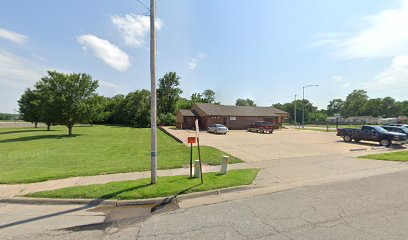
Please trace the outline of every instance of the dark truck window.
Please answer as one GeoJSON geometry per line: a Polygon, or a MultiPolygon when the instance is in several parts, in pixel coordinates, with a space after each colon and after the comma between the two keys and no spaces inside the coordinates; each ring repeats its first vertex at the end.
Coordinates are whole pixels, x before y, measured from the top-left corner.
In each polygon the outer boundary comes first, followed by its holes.
{"type": "Polygon", "coordinates": [[[377,132],[384,132],[388,131],[383,128],[378,126],[363,126],[362,130],[364,131],[368,131],[375,130],[377,132]]]}

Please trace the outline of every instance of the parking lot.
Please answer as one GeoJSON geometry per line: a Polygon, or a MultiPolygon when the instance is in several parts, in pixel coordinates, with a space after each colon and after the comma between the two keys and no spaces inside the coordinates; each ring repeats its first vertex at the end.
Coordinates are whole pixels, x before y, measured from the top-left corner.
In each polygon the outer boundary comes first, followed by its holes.
{"type": "MultiPolygon", "coordinates": [[[[337,155],[352,156],[365,155],[371,153],[393,151],[401,148],[397,146],[390,148],[380,147],[377,143],[371,142],[349,143],[343,142],[342,138],[337,136],[335,132],[324,132],[303,130],[291,129],[276,130],[273,134],[265,134],[243,131],[231,131],[224,135],[218,135],[201,131],[200,134],[200,144],[205,145],[212,146],[239,157],[248,162],[255,162],[259,161],[307,157],[329,155],[337,155]]],[[[170,132],[185,142],[188,136],[195,136],[195,132],[190,130],[175,130],[169,129],[170,132]]]]}
{"type": "MultiPolygon", "coordinates": [[[[257,185],[273,186],[283,184],[304,185],[358,178],[407,169],[408,164],[400,162],[359,159],[355,157],[370,154],[406,150],[405,147],[396,146],[389,148],[381,147],[376,143],[371,142],[349,143],[343,142],[342,138],[336,136],[336,132],[323,132],[307,130],[287,129],[280,129],[271,134],[263,134],[244,131],[231,131],[224,135],[217,135],[205,132],[200,132],[200,144],[212,146],[238,157],[247,162],[247,166],[261,169],[257,179],[257,185]]],[[[195,132],[190,130],[179,130],[167,128],[170,133],[185,142],[188,136],[195,136],[195,132]]]]}

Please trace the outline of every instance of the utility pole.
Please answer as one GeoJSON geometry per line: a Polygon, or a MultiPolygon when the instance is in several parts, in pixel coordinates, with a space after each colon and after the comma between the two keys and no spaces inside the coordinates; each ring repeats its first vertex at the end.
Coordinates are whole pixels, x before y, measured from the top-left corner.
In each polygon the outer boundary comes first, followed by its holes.
{"type": "Polygon", "coordinates": [[[295,93],[294,98],[295,96],[294,107],[294,122],[296,127],[297,123],[297,118],[296,120],[297,116],[296,115],[297,111],[296,106],[296,102],[297,98],[296,100],[297,95],[295,93]]]}
{"type": "Polygon", "coordinates": [[[303,90],[302,105],[302,128],[304,128],[304,104],[305,106],[304,99],[304,94],[305,88],[310,87],[316,87],[319,85],[305,85],[307,86],[303,86],[303,90]]]}
{"type": "Polygon", "coordinates": [[[156,9],[156,0],[150,0],[150,62],[151,84],[151,183],[154,184],[157,182],[157,122],[157,109],[156,86],[156,31],[155,27],[156,9]]]}

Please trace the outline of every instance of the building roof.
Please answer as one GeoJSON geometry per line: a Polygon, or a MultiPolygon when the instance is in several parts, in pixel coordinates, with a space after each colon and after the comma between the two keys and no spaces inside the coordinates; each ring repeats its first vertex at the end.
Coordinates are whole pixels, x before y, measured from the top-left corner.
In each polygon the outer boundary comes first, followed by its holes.
{"type": "Polygon", "coordinates": [[[196,111],[189,110],[181,109],[179,110],[182,116],[188,116],[193,117],[198,115],[194,112],[196,111]]]}
{"type": "Polygon", "coordinates": [[[205,103],[195,103],[197,107],[201,109],[204,113],[210,116],[261,116],[265,117],[272,116],[270,117],[279,116],[278,114],[288,114],[281,110],[277,109],[273,107],[262,107],[240,106],[234,106],[220,105],[205,103]]]}

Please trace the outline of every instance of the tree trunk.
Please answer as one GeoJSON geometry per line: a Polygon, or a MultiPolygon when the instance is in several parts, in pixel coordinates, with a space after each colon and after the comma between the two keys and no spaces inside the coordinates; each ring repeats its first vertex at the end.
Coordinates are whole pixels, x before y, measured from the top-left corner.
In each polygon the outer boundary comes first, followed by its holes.
{"type": "Polygon", "coordinates": [[[72,136],[72,130],[73,126],[72,125],[68,125],[68,135],[71,136],[72,136]]]}
{"type": "Polygon", "coordinates": [[[36,122],[34,122],[35,128],[37,128],[38,123],[36,122]]]}
{"type": "Polygon", "coordinates": [[[48,123],[47,126],[47,131],[50,131],[50,125],[52,125],[48,123]]]}

